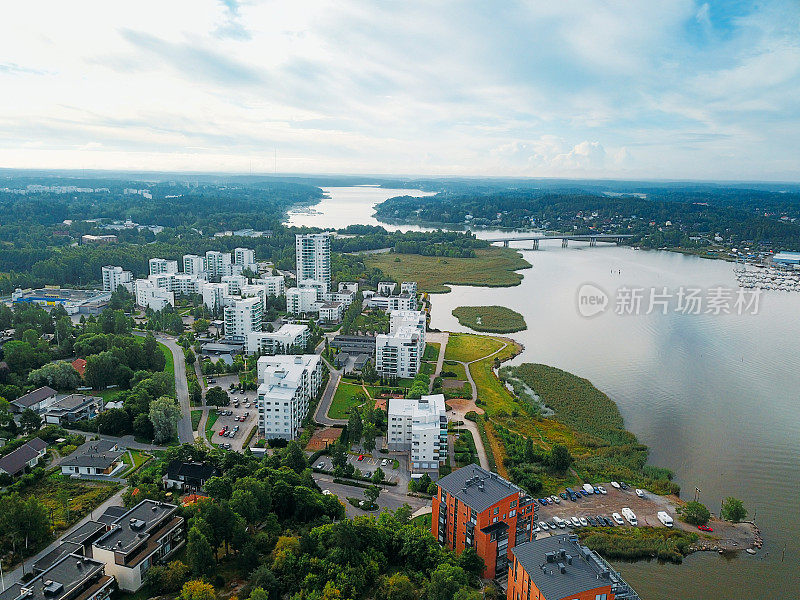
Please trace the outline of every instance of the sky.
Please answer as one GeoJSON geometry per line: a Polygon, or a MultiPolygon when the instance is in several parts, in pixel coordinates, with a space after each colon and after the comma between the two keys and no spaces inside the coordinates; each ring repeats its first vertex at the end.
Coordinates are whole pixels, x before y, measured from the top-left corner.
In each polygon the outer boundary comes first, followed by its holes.
{"type": "Polygon", "coordinates": [[[4,5],[0,27],[0,167],[304,173],[742,180],[800,180],[800,3],[796,0],[755,1],[631,0],[449,1],[375,1],[139,0],[135,2],[30,0],[4,5]]]}

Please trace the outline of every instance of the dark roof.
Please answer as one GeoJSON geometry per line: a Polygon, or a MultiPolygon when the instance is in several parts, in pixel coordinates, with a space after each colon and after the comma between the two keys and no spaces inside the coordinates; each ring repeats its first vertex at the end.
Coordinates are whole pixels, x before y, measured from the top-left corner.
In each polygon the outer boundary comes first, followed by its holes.
{"type": "Polygon", "coordinates": [[[613,584],[617,581],[617,574],[609,570],[606,564],[596,557],[594,553],[578,543],[576,536],[565,534],[529,541],[514,547],[512,551],[533,582],[540,591],[544,600],[559,600],[563,598],[576,596],[584,592],[613,584]],[[547,554],[552,552],[556,553],[554,560],[548,563],[547,554]],[[565,573],[560,573],[559,562],[565,566],[565,573]],[[570,565],[567,556],[573,557],[570,565]],[[563,549],[565,556],[559,554],[563,549]]]}
{"type": "Polygon", "coordinates": [[[58,600],[69,597],[84,584],[103,571],[105,564],[89,558],[72,555],[67,555],[43,573],[37,576],[28,583],[10,587],[0,594],[0,600],[14,600],[24,598],[28,600],[58,600]]]}
{"type": "Polygon", "coordinates": [[[44,386],[30,392],[16,399],[12,403],[25,408],[28,408],[36,404],[49,397],[54,396],[58,393],[53,389],[48,386],[44,386]]]}
{"type": "Polygon", "coordinates": [[[476,465],[471,464],[457,470],[437,481],[437,485],[449,493],[461,502],[479,512],[510,496],[525,495],[523,491],[517,486],[496,474],[488,471],[476,465]]]}
{"type": "MultiPolygon", "coordinates": [[[[72,542],[78,544],[83,544],[95,535],[106,528],[106,524],[96,521],[90,520],[85,523],[76,529],[70,534],[65,536],[62,541],[67,542],[72,542]]],[[[125,511],[124,507],[109,507],[109,509],[114,508],[121,508],[125,511]]],[[[115,518],[119,516],[118,514],[115,518]]]]}
{"type": "Polygon", "coordinates": [[[119,517],[110,531],[101,536],[94,544],[99,547],[126,554],[132,551],[148,538],[150,533],[156,530],[160,524],[166,522],[167,518],[175,513],[177,506],[170,504],[146,499],[119,517]]]}
{"type": "Polygon", "coordinates": [[[191,479],[205,481],[214,476],[219,474],[218,469],[212,465],[198,462],[182,462],[177,460],[173,460],[168,464],[166,475],[168,479],[176,480],[181,476],[191,479]]]}
{"type": "Polygon", "coordinates": [[[106,510],[98,519],[101,523],[109,525],[116,522],[120,517],[126,513],[129,509],[123,506],[109,506],[106,510]]]}
{"type": "Polygon", "coordinates": [[[69,456],[62,460],[61,466],[96,467],[106,468],[113,464],[126,451],[121,449],[115,450],[116,442],[101,439],[87,442],[77,449],[73,455],[69,456]]]}
{"type": "Polygon", "coordinates": [[[26,443],[8,454],[0,458],[0,469],[12,475],[15,475],[24,469],[30,461],[39,456],[37,450],[33,447],[26,443]]]}
{"type": "Polygon", "coordinates": [[[26,444],[31,447],[35,450],[39,452],[44,451],[47,447],[47,443],[40,438],[36,437],[28,441],[26,444]]]}
{"type": "Polygon", "coordinates": [[[504,531],[509,528],[508,524],[503,521],[498,521],[487,526],[481,529],[481,533],[490,534],[496,531],[504,531]]]}
{"type": "Polygon", "coordinates": [[[41,572],[48,569],[65,556],[75,553],[81,553],[82,547],[80,544],[69,542],[63,542],[51,551],[32,564],[34,571],[41,572]]]}

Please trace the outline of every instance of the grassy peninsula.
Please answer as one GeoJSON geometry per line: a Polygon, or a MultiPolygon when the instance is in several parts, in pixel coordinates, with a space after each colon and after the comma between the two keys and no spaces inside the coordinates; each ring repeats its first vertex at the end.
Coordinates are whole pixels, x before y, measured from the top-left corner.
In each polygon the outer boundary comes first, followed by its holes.
{"type": "Polygon", "coordinates": [[[439,293],[446,293],[450,291],[449,285],[460,285],[490,287],[507,287],[519,285],[523,276],[517,270],[530,268],[530,264],[515,250],[501,247],[477,248],[474,257],[462,258],[427,256],[416,254],[383,253],[365,256],[363,260],[367,268],[378,268],[389,277],[398,281],[417,281],[420,292],[439,293]]]}
{"type": "Polygon", "coordinates": [[[496,306],[463,306],[455,308],[452,313],[458,320],[461,325],[480,332],[501,333],[511,333],[528,329],[523,315],[506,307],[496,306]]]}

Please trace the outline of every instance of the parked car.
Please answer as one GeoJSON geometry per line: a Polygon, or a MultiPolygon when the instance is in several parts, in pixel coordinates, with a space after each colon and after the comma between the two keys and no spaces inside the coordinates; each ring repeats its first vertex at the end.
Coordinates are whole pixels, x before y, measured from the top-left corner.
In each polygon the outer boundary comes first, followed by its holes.
{"type": "Polygon", "coordinates": [[[538,501],[542,506],[546,506],[547,504],[547,503],[544,498],[539,498],[538,501]]]}
{"type": "Polygon", "coordinates": [[[220,436],[224,436],[226,432],[226,428],[225,430],[224,428],[220,430],[219,433],[220,436]]]}
{"type": "Polygon", "coordinates": [[[589,525],[589,524],[586,518],[584,517],[580,517],[579,520],[581,526],[585,527],[589,525]]]}
{"type": "Polygon", "coordinates": [[[554,495],[549,498],[552,502],[556,504],[560,504],[561,500],[558,496],[554,495]]]}
{"type": "Polygon", "coordinates": [[[700,525],[699,524],[698,529],[705,532],[713,532],[713,528],[707,525],[700,525]]]}
{"type": "Polygon", "coordinates": [[[324,495],[330,495],[333,493],[328,489],[326,489],[322,491],[323,496],[324,495]]]}
{"type": "Polygon", "coordinates": [[[620,485],[621,489],[626,490],[630,489],[629,488],[629,486],[624,482],[620,482],[620,485]]]}
{"type": "Polygon", "coordinates": [[[624,525],[624,521],[622,517],[619,513],[615,512],[611,515],[614,521],[617,525],[624,525]]]}
{"type": "Polygon", "coordinates": [[[611,481],[611,486],[615,488],[616,489],[620,489],[620,485],[619,483],[615,481],[611,481]]]}
{"type": "Polygon", "coordinates": [[[546,522],[543,521],[539,523],[539,528],[540,526],[541,530],[546,531],[549,529],[546,522]]]}
{"type": "Polygon", "coordinates": [[[588,492],[585,490],[580,490],[582,496],[587,497],[589,496],[589,492],[588,492]]]}
{"type": "Polygon", "coordinates": [[[359,455],[357,459],[359,461],[363,461],[364,459],[364,455],[359,455]]]}
{"type": "Polygon", "coordinates": [[[600,494],[605,495],[607,495],[607,490],[602,486],[598,486],[597,488],[600,492],[600,494]]]}
{"type": "Polygon", "coordinates": [[[381,466],[383,467],[387,466],[388,462],[388,460],[387,459],[383,459],[381,462],[381,466]]]}
{"type": "Polygon", "coordinates": [[[596,526],[598,525],[597,521],[591,516],[587,518],[587,520],[590,526],[596,526]]]}
{"type": "Polygon", "coordinates": [[[635,491],[636,495],[641,498],[645,498],[645,491],[637,488],[635,491]]]}
{"type": "Polygon", "coordinates": [[[562,492],[560,495],[561,498],[565,500],[569,499],[568,498],[568,496],[566,492],[562,492]]]}

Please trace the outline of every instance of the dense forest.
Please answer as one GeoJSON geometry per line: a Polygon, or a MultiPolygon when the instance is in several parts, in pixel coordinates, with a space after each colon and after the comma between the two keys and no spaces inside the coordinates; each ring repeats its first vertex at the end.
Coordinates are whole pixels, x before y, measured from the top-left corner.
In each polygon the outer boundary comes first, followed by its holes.
{"type": "Polygon", "coordinates": [[[387,200],[376,207],[377,218],[389,222],[413,222],[513,228],[535,228],[580,234],[593,232],[634,234],[633,243],[647,247],[677,246],[689,247],[711,243],[717,234],[728,244],[748,244],[756,247],[800,250],[800,193],[756,189],[689,187],[685,188],[643,188],[647,191],[621,195],[575,189],[558,190],[524,189],[477,190],[457,193],[447,192],[424,198],[398,197],[387,200]]]}

